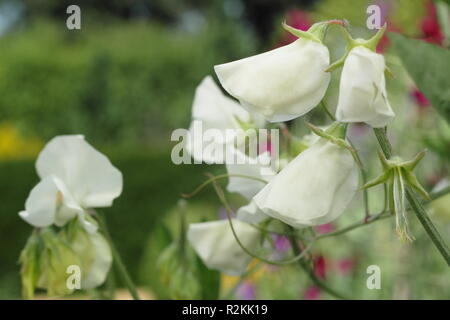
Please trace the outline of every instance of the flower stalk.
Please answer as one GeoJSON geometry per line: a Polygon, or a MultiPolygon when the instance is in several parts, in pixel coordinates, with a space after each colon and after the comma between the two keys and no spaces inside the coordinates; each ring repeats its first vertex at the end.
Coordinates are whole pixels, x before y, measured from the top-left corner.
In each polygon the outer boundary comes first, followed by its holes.
{"type": "MultiPolygon", "coordinates": [[[[423,206],[415,193],[411,189],[410,187],[406,187],[406,197],[412,209],[435,246],[443,257],[450,267],[450,250],[440,234],[428,216],[423,206]]],[[[392,146],[390,143],[386,134],[386,128],[374,128],[374,132],[376,137],[385,157],[388,159],[392,156],[392,146]]]]}
{"type": "Polygon", "coordinates": [[[121,257],[114,244],[111,237],[104,217],[102,213],[97,211],[96,214],[97,220],[99,224],[100,229],[103,233],[109,244],[110,245],[114,261],[117,271],[122,278],[123,281],[131,295],[134,300],[140,300],[136,287],[131,278],[123,262],[121,257]]]}

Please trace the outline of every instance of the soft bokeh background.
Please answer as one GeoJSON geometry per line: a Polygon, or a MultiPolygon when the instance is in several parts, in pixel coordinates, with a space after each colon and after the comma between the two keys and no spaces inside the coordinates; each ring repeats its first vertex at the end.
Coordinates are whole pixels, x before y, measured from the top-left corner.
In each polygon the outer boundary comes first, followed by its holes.
{"type": "MultiPolygon", "coordinates": [[[[224,167],[195,165],[175,166],[170,159],[172,130],[189,126],[191,104],[195,88],[204,76],[213,73],[213,65],[241,58],[289,43],[293,39],[279,27],[283,20],[298,28],[306,28],[315,21],[336,18],[348,19],[355,34],[366,37],[374,34],[365,27],[367,5],[380,4],[390,30],[444,46],[444,42],[431,1],[414,0],[376,1],[321,0],[297,1],[242,0],[204,1],[154,0],[100,1],[2,0],[0,4],[0,298],[20,298],[20,286],[18,256],[32,228],[17,216],[30,190],[38,180],[34,167],[35,157],[47,140],[58,134],[84,134],[89,142],[107,155],[124,174],[124,192],[111,208],[105,210],[118,248],[138,285],[155,298],[168,298],[155,267],[158,255],[167,244],[167,234],[177,229],[180,193],[191,191],[205,179],[204,172],[224,172],[224,167]],[[71,4],[79,4],[82,14],[82,30],[66,29],[66,7],[71,4]]],[[[413,245],[400,244],[395,234],[392,220],[384,220],[344,235],[320,242],[314,250],[316,272],[333,286],[355,298],[402,299],[406,298],[443,299],[450,298],[449,270],[414,217],[410,217],[417,240],[413,245]],[[368,290],[366,268],[374,263],[382,269],[382,290],[368,290]]],[[[385,39],[380,47],[396,77],[388,80],[389,95],[397,116],[392,131],[395,148],[402,156],[409,157],[426,147],[431,151],[419,169],[419,176],[429,190],[448,174],[450,153],[450,128],[415,88],[385,39]]],[[[282,269],[257,265],[258,271],[238,285],[237,298],[311,299],[328,298],[294,266],[282,269]]],[[[208,189],[189,201],[187,205],[188,219],[193,221],[220,217],[222,208],[212,191],[208,189]]],[[[354,126],[351,133],[369,166],[369,175],[374,176],[378,171],[373,135],[366,126],[354,126]]],[[[432,218],[447,241],[450,228],[450,200],[448,196],[432,209],[432,218]]],[[[362,218],[360,199],[355,199],[355,203],[341,219],[318,230],[328,232],[362,218]]],[[[327,39],[334,60],[343,53],[338,31],[331,31],[327,39]]],[[[338,86],[336,73],[327,97],[329,107],[334,109],[338,86]]],[[[221,291],[226,293],[239,279],[221,276],[221,291]]],[[[379,189],[370,199],[374,212],[382,206],[379,189]]],[[[290,246],[282,239],[276,239],[280,255],[285,255],[290,246]]],[[[289,124],[293,133],[307,133],[299,121],[289,124]]],[[[314,111],[308,117],[319,124],[325,120],[320,112],[314,111]]]]}

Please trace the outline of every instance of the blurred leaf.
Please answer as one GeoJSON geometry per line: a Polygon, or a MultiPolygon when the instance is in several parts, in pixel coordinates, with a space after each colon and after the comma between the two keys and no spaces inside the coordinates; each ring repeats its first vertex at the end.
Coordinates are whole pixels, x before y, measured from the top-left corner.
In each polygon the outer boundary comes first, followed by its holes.
{"type": "Polygon", "coordinates": [[[450,78],[448,74],[450,67],[450,51],[446,49],[430,44],[420,40],[412,39],[407,38],[399,34],[392,33],[388,35],[395,49],[404,66],[415,82],[419,90],[430,100],[432,104],[445,119],[450,122],[450,78]]]}
{"type": "Polygon", "coordinates": [[[158,228],[154,228],[153,232],[150,235],[148,243],[145,254],[144,260],[151,262],[143,265],[140,272],[141,278],[145,283],[149,285],[152,291],[157,298],[163,299],[168,297],[167,289],[161,282],[156,262],[158,259],[161,252],[170,245],[173,240],[169,228],[165,224],[160,222],[158,228]]]}
{"type": "Polygon", "coordinates": [[[211,300],[215,300],[219,298],[220,286],[220,272],[207,268],[201,260],[202,259],[198,258],[198,270],[199,278],[202,290],[202,299],[211,300]]]}

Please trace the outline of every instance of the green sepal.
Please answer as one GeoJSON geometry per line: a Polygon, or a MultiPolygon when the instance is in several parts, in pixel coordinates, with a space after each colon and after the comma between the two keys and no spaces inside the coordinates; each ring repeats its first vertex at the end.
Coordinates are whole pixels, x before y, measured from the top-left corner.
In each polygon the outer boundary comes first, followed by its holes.
{"type": "Polygon", "coordinates": [[[432,200],[431,199],[428,193],[423,187],[420,183],[417,178],[411,171],[405,170],[405,168],[403,168],[403,174],[407,184],[415,190],[424,198],[428,200],[432,200]]]}
{"type": "Polygon", "coordinates": [[[374,179],[368,182],[363,186],[359,189],[367,189],[383,183],[386,183],[391,177],[391,171],[389,170],[385,170],[381,175],[374,179]]]}
{"type": "Polygon", "coordinates": [[[293,28],[293,27],[286,24],[286,22],[283,22],[282,25],[283,28],[288,32],[297,37],[306,39],[317,42],[321,43],[322,41],[314,34],[308,31],[312,28],[312,27],[307,31],[304,31],[299,29],[293,28]]]}
{"type": "Polygon", "coordinates": [[[424,151],[419,152],[412,160],[406,161],[401,164],[402,167],[409,171],[413,171],[419,162],[423,159],[427,152],[427,150],[422,150],[424,151]]]}
{"type": "MultiPolygon", "coordinates": [[[[386,23],[373,37],[368,40],[362,39],[354,39],[351,35],[346,28],[342,28],[344,32],[347,42],[345,53],[342,57],[330,65],[324,72],[330,72],[334,70],[343,66],[347,57],[352,49],[356,47],[361,46],[365,47],[372,51],[376,51],[376,47],[383,36],[386,30],[386,23]]],[[[387,67],[385,70],[389,75],[393,77],[393,75],[387,67]]]]}
{"type": "Polygon", "coordinates": [[[326,131],[310,123],[306,122],[311,131],[320,137],[325,139],[339,146],[349,150],[351,153],[355,152],[351,145],[347,143],[344,139],[345,139],[345,134],[347,125],[342,123],[336,122],[331,125],[326,131]]]}

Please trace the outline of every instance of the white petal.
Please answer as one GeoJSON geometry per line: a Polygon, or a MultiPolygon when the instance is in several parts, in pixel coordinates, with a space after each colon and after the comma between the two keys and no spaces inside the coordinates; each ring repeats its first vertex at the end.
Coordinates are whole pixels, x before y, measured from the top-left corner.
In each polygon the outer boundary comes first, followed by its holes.
{"type": "Polygon", "coordinates": [[[83,289],[89,289],[97,287],[104,283],[112,264],[112,255],[111,250],[109,245],[105,239],[99,232],[89,235],[91,243],[95,252],[93,256],[94,258],[88,271],[86,276],[82,276],[82,280],[81,285],[83,289]]]}
{"type": "MultiPolygon", "coordinates": [[[[239,275],[245,272],[248,265],[252,258],[239,246],[232,233],[228,220],[189,224],[188,239],[190,243],[207,267],[211,269],[215,269],[231,275],[239,275]]],[[[253,251],[258,247],[259,234],[258,230],[246,223],[233,219],[233,225],[238,236],[242,244],[249,250],[253,251]]]]}
{"type": "Polygon", "coordinates": [[[259,127],[264,126],[265,122],[260,116],[251,116],[240,104],[224,95],[211,76],[206,76],[197,87],[192,107],[192,120],[189,131],[186,148],[194,159],[201,162],[212,163],[223,163],[224,161],[226,144],[234,144],[237,134],[236,130],[241,128],[240,122],[245,123],[252,123],[259,127]],[[222,150],[221,154],[208,153],[206,150],[207,145],[211,145],[209,149],[222,150]],[[206,132],[218,135],[218,139],[213,139],[206,135],[206,132]],[[234,131],[225,132],[230,129],[234,131]]]}
{"type": "Polygon", "coordinates": [[[292,161],[267,185],[252,199],[260,209],[268,215],[278,219],[294,227],[301,228],[301,227],[318,225],[330,222],[340,216],[348,205],[357,191],[358,181],[358,168],[349,151],[323,139],[321,139],[312,146],[303,152],[292,161]]]}
{"type": "Polygon", "coordinates": [[[192,118],[194,119],[203,121],[204,127],[206,129],[212,128],[221,129],[240,128],[237,118],[238,119],[243,122],[249,122],[251,119],[250,114],[235,101],[225,96],[213,80],[211,76],[207,76],[202,81],[196,90],[192,108],[192,118]]]}
{"type": "Polygon", "coordinates": [[[39,176],[42,178],[52,174],[60,178],[78,203],[85,208],[110,206],[115,198],[121,194],[122,190],[122,175],[118,169],[114,167],[108,159],[102,154],[96,150],[84,140],[83,136],[75,135],[59,136],[52,139],[44,148],[38,158],[36,165],[39,176]]]}
{"type": "Polygon", "coordinates": [[[322,44],[304,39],[299,39],[289,45],[237,61],[215,66],[215,70],[222,85],[228,93],[237,98],[249,111],[260,113],[268,120],[272,122],[287,121],[303,115],[319,104],[326,92],[330,79],[330,74],[324,71],[329,66],[329,50],[322,44]]]}
{"type": "MultiPolygon", "coordinates": [[[[240,152],[236,151],[237,159],[235,164],[226,164],[227,173],[231,175],[243,175],[252,177],[266,181],[270,181],[274,177],[275,173],[270,167],[270,163],[266,165],[270,159],[270,156],[268,152],[263,153],[257,158],[251,158],[240,152]]],[[[252,179],[241,177],[230,176],[227,188],[228,192],[236,192],[250,200],[254,196],[265,186],[264,182],[252,179]]]]}
{"type": "Polygon", "coordinates": [[[237,214],[236,212],[237,219],[252,224],[257,224],[263,221],[268,218],[269,218],[263,211],[262,212],[252,200],[249,204],[238,209],[237,214]]]}
{"type": "Polygon", "coordinates": [[[24,220],[33,226],[38,227],[46,227],[52,225],[55,220],[56,206],[58,193],[59,191],[54,182],[51,176],[45,179],[44,179],[33,188],[28,197],[25,204],[25,211],[21,211],[19,214],[24,220]]]}
{"type": "Polygon", "coordinates": [[[388,101],[385,83],[385,62],[383,56],[363,47],[359,46],[351,50],[344,64],[340,82],[340,89],[338,105],[336,111],[336,117],[338,121],[345,122],[364,122],[374,127],[384,127],[392,120],[395,115],[388,101]]]}
{"type": "Polygon", "coordinates": [[[53,175],[50,175],[45,178],[32,189],[25,205],[25,211],[20,212],[19,215],[27,222],[36,227],[45,227],[54,224],[62,226],[77,215],[81,213],[82,211],[81,207],[76,203],[62,181],[53,175]]]}

